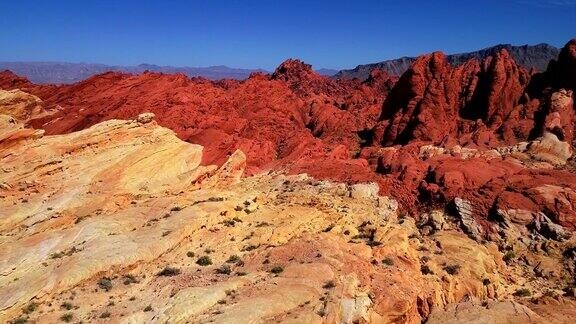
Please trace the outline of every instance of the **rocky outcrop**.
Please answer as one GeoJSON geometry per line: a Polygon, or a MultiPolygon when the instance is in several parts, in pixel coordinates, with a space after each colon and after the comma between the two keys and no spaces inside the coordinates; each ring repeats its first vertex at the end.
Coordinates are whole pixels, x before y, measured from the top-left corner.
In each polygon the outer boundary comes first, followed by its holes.
{"type": "MultiPolygon", "coordinates": [[[[539,71],[545,71],[550,61],[557,58],[560,50],[548,44],[514,46],[505,44],[503,45],[498,45],[473,52],[447,55],[448,62],[453,66],[458,66],[463,64],[472,59],[482,60],[490,56],[494,56],[503,49],[510,53],[514,60],[523,67],[529,70],[533,68],[539,71]]],[[[361,80],[367,79],[372,71],[376,69],[380,69],[394,76],[399,76],[408,70],[417,58],[413,57],[403,57],[398,59],[390,60],[372,64],[360,65],[353,69],[340,71],[334,75],[335,78],[348,79],[357,78],[361,80]]]]}
{"type": "Polygon", "coordinates": [[[375,128],[376,142],[384,145],[405,144],[414,141],[431,142],[437,144],[472,144],[482,146],[495,146],[499,140],[514,142],[519,131],[523,131],[523,137],[527,138],[531,128],[519,130],[517,122],[508,120],[519,103],[523,92],[529,81],[529,74],[512,60],[507,52],[504,50],[493,57],[486,58],[482,63],[472,60],[457,68],[452,67],[448,62],[445,55],[439,52],[420,57],[400,79],[384,103],[380,117],[381,121],[375,128]],[[499,135],[496,131],[506,126],[506,123],[513,123],[514,135],[506,133],[499,135]]]}
{"type": "Polygon", "coordinates": [[[44,112],[42,105],[42,100],[36,96],[29,94],[17,89],[8,91],[0,90],[0,114],[8,115],[23,121],[33,118],[41,117],[44,112]]]}

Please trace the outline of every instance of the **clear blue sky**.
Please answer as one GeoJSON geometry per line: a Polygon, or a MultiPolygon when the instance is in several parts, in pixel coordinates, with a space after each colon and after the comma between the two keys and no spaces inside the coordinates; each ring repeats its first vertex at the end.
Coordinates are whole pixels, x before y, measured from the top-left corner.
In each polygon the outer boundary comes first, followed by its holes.
{"type": "Polygon", "coordinates": [[[234,67],[258,67],[272,69],[285,59],[291,57],[300,58],[318,68],[344,68],[401,56],[412,56],[436,50],[452,53],[478,49],[499,43],[530,44],[545,42],[560,46],[576,35],[576,0],[428,1],[298,1],[207,0],[201,1],[138,0],[98,1],[79,0],[69,1],[0,0],[0,61],[61,61],[132,65],[142,63],[183,66],[227,65],[234,67]]]}

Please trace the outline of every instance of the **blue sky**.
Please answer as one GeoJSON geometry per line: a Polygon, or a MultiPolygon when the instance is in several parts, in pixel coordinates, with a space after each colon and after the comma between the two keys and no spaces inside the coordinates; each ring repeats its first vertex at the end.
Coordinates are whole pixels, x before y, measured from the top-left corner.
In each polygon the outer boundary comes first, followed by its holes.
{"type": "Polygon", "coordinates": [[[349,68],[361,64],[404,56],[413,56],[436,50],[452,53],[474,50],[499,43],[530,44],[545,42],[561,46],[576,35],[576,0],[442,1],[299,1],[208,0],[200,1],[147,1],[143,0],[93,1],[85,0],[57,1],[0,0],[0,61],[61,61],[132,65],[142,63],[183,66],[226,65],[236,67],[273,69],[287,57],[300,58],[318,68],[349,68]]]}

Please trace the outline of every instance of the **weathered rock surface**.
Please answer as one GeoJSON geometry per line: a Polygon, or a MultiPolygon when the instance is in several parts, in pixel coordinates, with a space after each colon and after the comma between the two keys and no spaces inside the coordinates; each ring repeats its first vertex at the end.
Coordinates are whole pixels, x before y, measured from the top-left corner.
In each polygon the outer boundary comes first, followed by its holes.
{"type": "Polygon", "coordinates": [[[8,91],[0,90],[0,114],[8,115],[23,121],[33,118],[40,117],[44,112],[42,105],[42,100],[36,96],[29,94],[17,89],[8,91]]]}
{"type": "MultiPolygon", "coordinates": [[[[56,322],[64,316],[84,322],[106,319],[116,322],[330,322],[418,322],[453,304],[465,301],[469,296],[495,302],[514,297],[512,293],[525,282],[527,267],[520,263],[503,263],[500,247],[493,243],[483,245],[470,239],[438,211],[432,217],[436,232],[421,237],[411,218],[398,218],[394,202],[378,195],[374,184],[349,185],[316,180],[305,175],[262,174],[240,179],[245,162],[245,156],[238,150],[220,167],[200,165],[202,147],[178,140],[172,131],[158,126],[151,115],[145,114],[132,121],[110,120],[71,134],[46,136],[36,132],[18,135],[9,148],[1,148],[0,196],[0,321],[23,319],[40,322],[56,322]]],[[[557,269],[556,280],[529,283],[535,295],[552,288],[559,289],[571,274],[562,262],[561,253],[547,262],[557,269]]],[[[25,130],[11,117],[1,125],[0,147],[6,139],[25,130]]],[[[557,300],[556,318],[562,320],[568,298],[557,300]]],[[[571,238],[547,252],[549,256],[574,244],[571,238]]],[[[515,248],[533,259],[540,255],[520,246],[515,248]]]]}

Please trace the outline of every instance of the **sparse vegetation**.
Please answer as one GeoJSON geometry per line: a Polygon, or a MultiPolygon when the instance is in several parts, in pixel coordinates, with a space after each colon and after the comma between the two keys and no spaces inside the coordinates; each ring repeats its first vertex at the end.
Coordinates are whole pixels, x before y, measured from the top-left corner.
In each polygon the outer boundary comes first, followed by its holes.
{"type": "Polygon", "coordinates": [[[25,314],[29,314],[33,312],[37,309],[38,305],[38,304],[34,302],[31,302],[25,306],[23,310],[23,311],[25,314]]]}
{"type": "Polygon", "coordinates": [[[250,251],[254,250],[258,248],[258,246],[253,245],[249,245],[245,247],[241,250],[244,251],[250,251]]]}
{"type": "Polygon", "coordinates": [[[70,310],[74,307],[73,306],[70,302],[66,302],[62,303],[60,307],[63,309],[70,310]]]}
{"type": "Polygon", "coordinates": [[[366,243],[368,246],[373,247],[381,245],[383,243],[376,241],[372,240],[368,240],[366,243]]]}
{"type": "Polygon", "coordinates": [[[98,284],[100,288],[105,290],[108,291],[113,287],[113,284],[110,278],[102,278],[98,283],[98,284]]]}
{"type": "Polygon", "coordinates": [[[200,257],[196,262],[198,265],[203,266],[207,266],[212,265],[212,261],[209,256],[205,255],[205,256],[200,257]]]}
{"type": "Polygon", "coordinates": [[[323,230],[323,232],[329,232],[333,229],[335,225],[334,224],[330,224],[328,227],[323,230]]]}
{"type": "Polygon", "coordinates": [[[110,312],[107,311],[103,312],[100,316],[100,318],[109,318],[111,316],[110,312]]]}
{"type": "Polygon", "coordinates": [[[227,219],[222,222],[225,226],[230,227],[234,227],[236,222],[232,219],[227,219]]]}
{"type": "Polygon", "coordinates": [[[167,265],[164,269],[157,273],[158,276],[175,276],[180,274],[180,269],[174,267],[168,266],[167,265]]]}
{"type": "Polygon", "coordinates": [[[195,256],[195,253],[191,251],[188,251],[186,255],[191,258],[195,256]]]}
{"type": "Polygon", "coordinates": [[[323,286],[324,289],[331,289],[335,287],[337,285],[333,282],[335,281],[329,280],[331,281],[327,281],[323,286]]]}
{"type": "Polygon", "coordinates": [[[513,294],[514,296],[519,297],[527,297],[532,295],[531,291],[529,289],[525,288],[519,288],[521,289],[517,289],[513,294]]]}
{"type": "Polygon", "coordinates": [[[15,324],[23,324],[28,322],[28,319],[25,317],[19,317],[17,318],[12,320],[8,323],[15,324]]]}
{"type": "Polygon", "coordinates": [[[152,306],[150,305],[149,305],[145,307],[143,311],[145,312],[149,312],[153,310],[152,306]]]}
{"type": "Polygon", "coordinates": [[[215,270],[216,273],[221,274],[230,275],[232,271],[231,270],[230,266],[226,265],[222,265],[222,266],[216,269],[215,270]]]}
{"type": "Polygon", "coordinates": [[[124,285],[128,285],[134,283],[138,283],[138,281],[133,275],[129,274],[124,276],[124,282],[123,280],[124,285]]]}
{"type": "Polygon", "coordinates": [[[241,260],[239,256],[237,255],[231,255],[227,260],[226,262],[229,263],[236,263],[240,261],[241,260]]]}
{"type": "Polygon", "coordinates": [[[427,264],[421,266],[421,272],[426,275],[429,274],[434,274],[434,273],[427,264]]]}
{"type": "Polygon", "coordinates": [[[508,251],[504,254],[503,258],[503,262],[504,260],[507,264],[508,263],[517,257],[513,251],[508,251]]]}
{"type": "Polygon", "coordinates": [[[387,266],[393,266],[394,264],[394,260],[392,258],[388,257],[387,257],[382,260],[382,263],[387,266]]]}
{"type": "Polygon", "coordinates": [[[73,314],[69,312],[64,314],[60,317],[61,320],[65,322],[69,322],[72,321],[73,317],[73,314]]]}
{"type": "Polygon", "coordinates": [[[180,206],[175,206],[173,207],[169,210],[173,212],[176,211],[180,211],[184,208],[180,206]]]}
{"type": "Polygon", "coordinates": [[[50,258],[53,259],[63,258],[62,257],[66,254],[63,252],[58,252],[50,254],[50,258]]]}
{"type": "Polygon", "coordinates": [[[459,273],[461,266],[457,264],[452,264],[454,265],[448,265],[443,268],[447,273],[451,275],[455,275],[459,273]]]}
{"type": "Polygon", "coordinates": [[[280,266],[277,266],[273,267],[270,271],[270,273],[277,274],[281,273],[285,270],[280,266]]]}
{"type": "Polygon", "coordinates": [[[243,276],[247,275],[247,273],[243,271],[240,271],[236,272],[236,275],[239,276],[243,276]]]}

